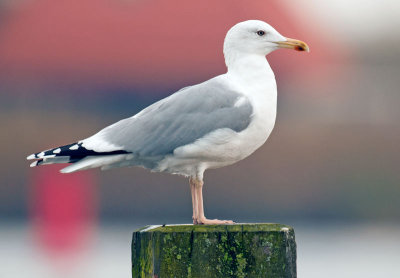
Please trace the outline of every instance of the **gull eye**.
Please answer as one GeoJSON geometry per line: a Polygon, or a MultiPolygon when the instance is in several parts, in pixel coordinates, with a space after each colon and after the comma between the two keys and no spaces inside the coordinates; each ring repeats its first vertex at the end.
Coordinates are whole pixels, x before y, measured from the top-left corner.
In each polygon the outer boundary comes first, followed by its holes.
{"type": "Polygon", "coordinates": [[[260,30],[256,32],[258,34],[256,35],[263,36],[265,35],[265,31],[261,30],[260,30]]]}

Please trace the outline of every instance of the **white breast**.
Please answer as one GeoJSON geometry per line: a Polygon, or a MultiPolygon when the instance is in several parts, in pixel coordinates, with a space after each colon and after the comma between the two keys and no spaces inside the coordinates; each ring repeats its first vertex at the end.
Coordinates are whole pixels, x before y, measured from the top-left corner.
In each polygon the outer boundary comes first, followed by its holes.
{"type": "Polygon", "coordinates": [[[277,89],[274,75],[268,64],[268,67],[263,67],[256,71],[242,71],[238,74],[234,73],[228,73],[227,78],[231,79],[233,83],[235,83],[238,88],[251,102],[253,109],[253,113],[252,120],[248,128],[237,134],[241,143],[238,147],[242,153],[239,160],[248,156],[265,143],[265,142],[271,133],[275,124],[276,117],[277,97],[277,89]]]}

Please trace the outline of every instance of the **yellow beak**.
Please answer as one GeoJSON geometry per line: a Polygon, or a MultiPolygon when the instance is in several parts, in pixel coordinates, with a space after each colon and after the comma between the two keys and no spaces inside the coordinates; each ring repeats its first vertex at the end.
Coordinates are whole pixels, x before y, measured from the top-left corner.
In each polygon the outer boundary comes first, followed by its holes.
{"type": "Polygon", "coordinates": [[[285,41],[276,42],[279,48],[284,48],[293,49],[299,51],[304,51],[308,52],[310,51],[308,45],[304,42],[299,40],[287,38],[287,40],[285,41]]]}

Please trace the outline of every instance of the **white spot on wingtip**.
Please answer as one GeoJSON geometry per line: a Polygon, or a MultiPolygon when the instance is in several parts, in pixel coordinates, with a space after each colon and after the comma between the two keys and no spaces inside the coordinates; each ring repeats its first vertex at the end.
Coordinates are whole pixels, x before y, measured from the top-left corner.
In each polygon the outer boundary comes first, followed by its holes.
{"type": "Polygon", "coordinates": [[[54,150],[53,149],[53,153],[57,154],[61,152],[61,150],[62,149],[58,148],[54,150]]]}
{"type": "Polygon", "coordinates": [[[33,167],[37,166],[38,162],[39,161],[35,161],[31,163],[30,166],[31,167],[33,167]]]}
{"type": "Polygon", "coordinates": [[[26,157],[28,158],[25,159],[30,160],[35,159],[35,155],[33,154],[32,154],[26,157]]]}
{"type": "Polygon", "coordinates": [[[46,153],[42,152],[38,154],[37,157],[39,158],[43,158],[45,154],[46,153]]]}
{"type": "Polygon", "coordinates": [[[72,146],[68,149],[72,150],[76,150],[80,147],[78,146],[80,145],[76,144],[72,146]]]}

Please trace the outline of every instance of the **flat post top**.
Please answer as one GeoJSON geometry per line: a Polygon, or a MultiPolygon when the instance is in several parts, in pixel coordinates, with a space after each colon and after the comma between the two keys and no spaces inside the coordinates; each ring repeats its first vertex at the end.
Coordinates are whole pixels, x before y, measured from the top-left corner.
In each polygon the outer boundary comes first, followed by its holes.
{"type": "Polygon", "coordinates": [[[160,225],[150,225],[140,228],[134,232],[160,232],[164,233],[189,232],[198,232],[202,233],[211,232],[292,232],[295,230],[290,226],[281,224],[271,223],[238,223],[231,225],[204,225],[182,224],[160,225]]]}

